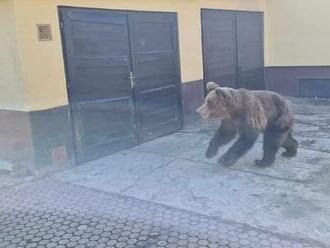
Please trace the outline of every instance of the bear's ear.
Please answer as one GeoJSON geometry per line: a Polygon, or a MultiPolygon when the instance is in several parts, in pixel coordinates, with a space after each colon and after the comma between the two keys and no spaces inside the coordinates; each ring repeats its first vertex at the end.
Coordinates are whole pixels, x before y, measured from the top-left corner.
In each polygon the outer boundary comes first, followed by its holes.
{"type": "Polygon", "coordinates": [[[219,87],[218,86],[215,90],[216,93],[219,98],[224,99],[229,99],[230,97],[229,93],[223,90],[219,87]]]}
{"type": "Polygon", "coordinates": [[[207,85],[207,90],[210,91],[211,91],[219,87],[219,85],[214,82],[208,82],[207,85]]]}

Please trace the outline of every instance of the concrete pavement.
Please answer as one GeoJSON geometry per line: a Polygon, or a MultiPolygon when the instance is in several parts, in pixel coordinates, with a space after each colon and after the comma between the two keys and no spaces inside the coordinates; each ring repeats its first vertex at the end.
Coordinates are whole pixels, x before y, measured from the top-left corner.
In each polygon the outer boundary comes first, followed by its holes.
{"type": "MultiPolygon", "coordinates": [[[[235,165],[229,168],[223,168],[216,165],[216,159],[208,160],[203,156],[209,140],[218,124],[212,122],[198,123],[172,135],[149,142],[135,148],[123,151],[99,160],[91,162],[71,170],[55,175],[55,179],[107,192],[113,192],[151,202],[158,203],[184,210],[245,224],[260,229],[300,238],[306,238],[320,241],[330,245],[330,104],[326,101],[317,101],[302,99],[292,99],[296,116],[295,136],[300,144],[298,156],[290,159],[279,157],[273,166],[266,168],[261,168],[254,165],[253,161],[262,156],[261,139],[250,152],[235,165]]],[[[221,149],[220,154],[226,150],[228,146],[221,149]]]]}

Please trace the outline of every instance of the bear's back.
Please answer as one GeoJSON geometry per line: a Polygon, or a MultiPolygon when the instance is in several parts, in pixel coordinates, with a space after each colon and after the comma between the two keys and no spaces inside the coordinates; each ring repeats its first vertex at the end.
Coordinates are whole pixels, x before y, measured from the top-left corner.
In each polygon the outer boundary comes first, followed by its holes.
{"type": "Polygon", "coordinates": [[[291,126],[293,121],[293,116],[289,102],[282,96],[279,94],[271,91],[263,90],[254,90],[249,92],[251,93],[257,97],[260,101],[265,111],[265,113],[269,122],[272,122],[273,125],[279,128],[284,128],[288,126],[291,126]]]}

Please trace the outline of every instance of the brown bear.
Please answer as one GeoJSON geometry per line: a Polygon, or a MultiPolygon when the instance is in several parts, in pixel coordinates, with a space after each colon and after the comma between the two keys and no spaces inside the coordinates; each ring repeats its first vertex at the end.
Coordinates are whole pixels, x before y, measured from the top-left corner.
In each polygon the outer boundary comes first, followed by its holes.
{"type": "Polygon", "coordinates": [[[287,150],[281,155],[289,157],[295,156],[297,152],[298,142],[292,137],[293,121],[293,115],[290,106],[283,97],[276,93],[270,91],[262,90],[232,89],[233,88],[221,87],[213,82],[208,82],[207,87],[208,93],[202,106],[197,111],[204,119],[215,118],[221,120],[221,125],[210,142],[206,154],[206,158],[211,158],[217,154],[219,147],[226,144],[235,138],[238,133],[239,137],[226,153],[219,158],[218,163],[227,166],[234,164],[241,157],[253,146],[257,139],[260,132],[264,132],[263,148],[264,152],[262,160],[256,160],[255,163],[261,166],[267,166],[272,164],[275,160],[276,155],[281,146],[287,150]]]}

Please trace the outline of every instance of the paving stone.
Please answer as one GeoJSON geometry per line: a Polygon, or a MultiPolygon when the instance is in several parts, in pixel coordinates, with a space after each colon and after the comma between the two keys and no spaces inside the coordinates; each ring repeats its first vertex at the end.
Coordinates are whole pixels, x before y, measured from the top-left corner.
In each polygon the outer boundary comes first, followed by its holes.
{"type": "Polygon", "coordinates": [[[46,179],[37,182],[6,189],[0,192],[0,247],[25,247],[44,247],[48,248],[57,247],[95,247],[99,248],[108,247],[128,248],[139,247],[164,247],[168,248],[175,247],[201,248],[224,247],[240,248],[245,247],[255,248],[260,247],[264,248],[273,247],[286,248],[296,247],[321,248],[327,246],[314,240],[300,240],[287,236],[277,234],[235,223],[229,223],[217,218],[216,221],[209,217],[143,201],[115,194],[97,191],[51,179],[46,179]],[[25,223],[21,218],[32,220],[25,223]],[[132,211],[122,211],[129,207],[132,211]],[[68,228],[63,229],[63,222],[68,228]],[[194,225],[186,224],[194,221],[194,225]],[[19,207],[24,205],[24,211],[19,207]]]}

